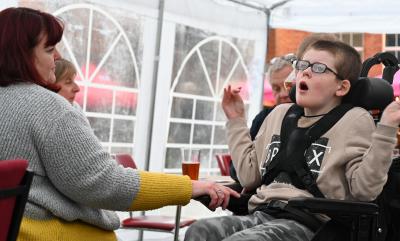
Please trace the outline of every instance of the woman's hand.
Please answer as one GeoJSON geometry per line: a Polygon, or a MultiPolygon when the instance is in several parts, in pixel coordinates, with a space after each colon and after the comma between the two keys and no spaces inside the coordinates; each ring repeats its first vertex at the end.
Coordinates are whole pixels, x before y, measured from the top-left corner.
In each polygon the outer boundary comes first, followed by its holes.
{"type": "Polygon", "coordinates": [[[222,103],[222,107],[228,119],[233,119],[238,117],[242,117],[245,118],[245,110],[244,103],[242,99],[239,94],[239,93],[241,89],[240,87],[236,89],[231,89],[231,85],[228,85],[228,87],[224,89],[224,93],[222,103]]]}
{"type": "Polygon", "coordinates": [[[211,200],[208,207],[212,210],[215,210],[216,208],[221,206],[223,210],[224,208],[225,210],[228,205],[229,201],[231,195],[239,199],[240,195],[240,194],[233,190],[229,188],[219,184],[213,182],[205,181],[198,181],[192,180],[192,198],[195,198],[203,195],[207,195],[210,196],[211,200]]]}
{"type": "Polygon", "coordinates": [[[394,101],[386,107],[382,115],[380,122],[381,123],[385,125],[396,127],[398,127],[400,123],[400,101],[398,97],[396,97],[396,101],[394,101]]]}

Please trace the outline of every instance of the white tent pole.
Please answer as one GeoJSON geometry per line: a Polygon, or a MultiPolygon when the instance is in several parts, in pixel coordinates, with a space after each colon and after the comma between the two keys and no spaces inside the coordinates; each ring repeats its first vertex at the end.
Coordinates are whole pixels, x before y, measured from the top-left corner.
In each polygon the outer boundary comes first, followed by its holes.
{"type": "Polygon", "coordinates": [[[154,64],[153,71],[151,92],[150,105],[149,104],[150,112],[149,116],[150,124],[147,133],[147,147],[145,155],[145,161],[144,170],[149,170],[150,163],[151,147],[153,128],[155,123],[154,118],[155,102],[155,98],[157,91],[157,86],[158,72],[160,60],[161,39],[163,24],[165,1],[166,0],[159,0],[158,17],[156,44],[154,64]]]}
{"type": "MultiPolygon", "coordinates": [[[[277,8],[292,0],[284,0],[271,5],[270,7],[261,7],[250,4],[242,1],[236,0],[226,0],[228,1],[236,3],[244,6],[264,12],[266,16],[266,35],[267,33],[266,39],[265,58],[267,61],[268,53],[270,30],[270,20],[272,11],[277,8]]],[[[267,70],[267,63],[265,63],[264,66],[264,71],[263,71],[261,80],[262,80],[261,86],[260,109],[264,108],[263,107],[264,86],[264,75],[267,70]]]]}
{"type": "MultiPolygon", "coordinates": [[[[155,100],[155,96],[157,91],[157,87],[158,71],[159,67],[161,39],[163,23],[164,13],[165,0],[159,0],[158,15],[157,32],[156,37],[155,56],[154,61],[153,72],[150,96],[151,94],[150,102],[149,107],[150,105],[150,110],[149,117],[150,123],[147,132],[145,156],[144,165],[144,170],[148,171],[150,164],[151,146],[154,120],[155,100]]],[[[143,230],[139,230],[138,237],[138,241],[142,241],[144,237],[143,230]]],[[[139,215],[143,216],[145,215],[145,211],[141,211],[139,215]]]]}

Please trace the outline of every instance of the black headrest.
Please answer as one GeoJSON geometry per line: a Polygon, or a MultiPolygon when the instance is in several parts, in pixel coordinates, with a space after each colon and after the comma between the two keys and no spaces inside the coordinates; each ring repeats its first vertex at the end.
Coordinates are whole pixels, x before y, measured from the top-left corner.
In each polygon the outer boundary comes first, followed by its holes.
{"type": "MultiPolygon", "coordinates": [[[[351,103],[355,106],[361,107],[367,110],[383,110],[386,106],[392,102],[394,98],[393,89],[389,82],[379,78],[360,77],[356,83],[352,88],[351,92],[344,98],[343,102],[351,103]]],[[[292,101],[295,102],[295,85],[290,91],[289,95],[292,101]]]]}
{"type": "Polygon", "coordinates": [[[343,102],[351,103],[355,106],[360,106],[367,110],[384,110],[386,106],[392,102],[394,98],[393,88],[390,83],[383,79],[378,78],[364,77],[360,77],[353,87],[350,93],[344,98],[343,102]]]}
{"type": "Polygon", "coordinates": [[[399,70],[399,63],[397,58],[392,53],[388,52],[382,52],[374,55],[374,56],[367,59],[363,62],[362,69],[360,75],[360,77],[367,77],[369,71],[371,67],[377,64],[382,64],[385,66],[383,72],[382,78],[386,80],[391,84],[393,81],[394,74],[399,70]]]}

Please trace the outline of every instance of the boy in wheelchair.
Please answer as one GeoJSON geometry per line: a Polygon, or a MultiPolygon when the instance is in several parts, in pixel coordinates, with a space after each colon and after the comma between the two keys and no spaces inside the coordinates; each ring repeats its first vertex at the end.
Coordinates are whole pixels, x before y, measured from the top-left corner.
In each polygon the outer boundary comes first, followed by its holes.
{"type": "Polygon", "coordinates": [[[265,120],[254,142],[251,141],[245,118],[244,103],[239,95],[240,89],[233,89],[229,86],[225,89],[222,105],[228,120],[227,124],[228,144],[241,185],[249,190],[258,189],[248,202],[249,216],[227,216],[201,220],[193,224],[186,232],[185,240],[197,241],[204,240],[211,241],[258,240],[262,241],[289,240],[311,240],[314,235],[314,229],[288,216],[277,216],[276,200],[285,201],[295,197],[322,197],[330,199],[365,201],[372,201],[380,194],[387,179],[387,174],[391,164],[391,155],[396,143],[396,135],[397,127],[400,123],[400,103],[394,101],[387,106],[377,126],[369,113],[364,109],[346,103],[349,98],[349,93],[357,83],[361,68],[361,58],[354,48],[342,42],[321,40],[311,44],[295,64],[297,72],[296,83],[296,104],[283,104],[277,107],[265,120]],[[310,135],[314,129],[323,129],[320,124],[327,119],[332,122],[327,130],[315,136],[310,135]]]}

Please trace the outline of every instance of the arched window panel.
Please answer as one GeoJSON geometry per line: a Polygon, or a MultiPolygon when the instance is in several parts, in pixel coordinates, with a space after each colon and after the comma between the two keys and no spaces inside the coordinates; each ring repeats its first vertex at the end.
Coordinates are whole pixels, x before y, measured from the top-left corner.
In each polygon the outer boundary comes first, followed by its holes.
{"type": "MultiPolygon", "coordinates": [[[[88,79],[91,83],[111,86],[115,86],[131,88],[136,89],[138,88],[138,79],[136,79],[140,76],[136,74],[131,62],[125,61],[130,59],[130,54],[126,48],[126,43],[120,38],[118,38],[117,42],[114,43],[112,51],[108,53],[107,58],[103,58],[100,62],[94,62],[89,64],[94,66],[93,67],[102,65],[102,71],[97,72],[97,74],[88,79]]],[[[93,50],[93,57],[101,58],[102,53],[93,50]]],[[[96,40],[100,42],[94,44],[96,45],[101,45],[101,40],[96,40]]],[[[89,74],[92,75],[93,71],[89,70],[89,74]]]]}
{"type": "MultiPolygon", "coordinates": [[[[240,93],[243,99],[248,100],[249,98],[249,88],[247,88],[248,80],[247,75],[244,68],[236,68],[235,69],[229,77],[228,81],[225,82],[229,82],[232,86],[238,86],[242,87],[241,91],[240,93]]],[[[224,86],[225,87],[224,85],[222,88],[222,90],[224,86]]]]}
{"type": "Polygon", "coordinates": [[[195,144],[200,144],[209,145],[211,144],[211,140],[213,125],[199,124],[194,124],[193,127],[193,136],[192,143],[195,144]]]}
{"type": "Polygon", "coordinates": [[[170,125],[168,139],[168,143],[175,144],[183,144],[188,143],[190,142],[190,138],[191,124],[187,123],[180,123],[179,121],[175,120],[171,120],[170,125]]]}
{"type": "Polygon", "coordinates": [[[135,92],[130,92],[123,90],[119,90],[121,91],[116,91],[116,96],[115,103],[116,101],[115,110],[115,114],[121,115],[134,116],[136,115],[137,107],[138,94],[135,92]]]}
{"type": "Polygon", "coordinates": [[[114,119],[113,124],[113,135],[111,141],[111,142],[116,143],[132,143],[134,139],[134,127],[135,123],[134,120],[118,119],[114,119]]]}
{"type": "Polygon", "coordinates": [[[75,8],[64,12],[58,16],[66,23],[64,31],[63,38],[68,41],[68,47],[62,40],[58,45],[59,51],[64,55],[62,56],[70,61],[73,57],[75,60],[77,65],[81,67],[86,65],[86,61],[88,45],[88,41],[90,28],[89,26],[90,20],[88,17],[88,10],[84,8],[75,8]]]}
{"type": "Polygon", "coordinates": [[[181,166],[181,164],[180,162],[176,162],[176,160],[180,160],[181,158],[181,149],[178,147],[169,147],[171,148],[167,148],[166,153],[165,161],[166,165],[165,168],[169,169],[173,169],[180,170],[181,166]]]}
{"type": "Polygon", "coordinates": [[[240,64],[239,60],[243,60],[241,55],[238,55],[238,50],[233,48],[225,42],[222,42],[222,47],[220,51],[221,51],[220,69],[219,80],[223,83],[219,84],[219,86],[218,91],[221,92],[224,87],[225,83],[232,79],[232,75],[233,75],[237,68],[240,68],[239,64],[240,64]]]}
{"type": "Polygon", "coordinates": [[[86,103],[85,108],[87,112],[104,113],[112,114],[113,98],[113,90],[108,88],[94,87],[87,87],[86,103]]]}
{"type": "Polygon", "coordinates": [[[215,103],[214,101],[206,100],[200,100],[196,101],[196,106],[195,110],[196,110],[195,116],[195,120],[201,120],[212,121],[214,120],[213,115],[215,103]]]}
{"type": "Polygon", "coordinates": [[[218,63],[218,60],[220,56],[217,54],[216,50],[218,50],[221,44],[221,42],[216,41],[212,41],[204,44],[205,45],[200,46],[200,52],[208,75],[214,89],[215,89],[219,88],[217,86],[218,68],[217,69],[215,63],[218,63]]]}
{"type": "MultiPolygon", "coordinates": [[[[209,159],[211,152],[212,149],[210,148],[202,148],[200,154],[200,166],[206,167],[210,165],[209,159]]],[[[202,168],[201,172],[210,172],[210,169],[202,168]]]]}
{"type": "Polygon", "coordinates": [[[245,102],[247,110],[249,105],[249,75],[246,63],[250,64],[254,48],[255,41],[221,36],[211,32],[183,25],[176,24],[175,47],[170,96],[170,109],[168,135],[165,158],[165,168],[171,172],[180,172],[180,156],[176,154],[176,159],[171,153],[182,147],[188,147],[200,149],[202,154],[201,165],[202,172],[213,173],[217,171],[215,163],[215,153],[228,153],[227,147],[225,125],[226,117],[220,105],[224,87],[230,84],[236,87],[242,87],[241,95],[245,102]],[[245,53],[245,58],[242,53],[245,53]]]}
{"type": "Polygon", "coordinates": [[[216,125],[215,127],[213,143],[215,145],[225,145],[226,143],[226,129],[224,125],[218,126],[216,125]]]}
{"type": "Polygon", "coordinates": [[[216,104],[216,115],[215,120],[221,123],[225,123],[225,122],[227,119],[221,105],[221,101],[217,101],[216,104]]]}
{"type": "Polygon", "coordinates": [[[192,118],[193,108],[193,99],[189,98],[186,98],[182,96],[178,96],[180,97],[173,97],[173,100],[171,110],[171,118],[190,119],[192,118]]]}
{"type": "Polygon", "coordinates": [[[73,3],[66,1],[45,1],[47,10],[52,12],[66,22],[63,39],[58,47],[64,58],[71,60],[76,67],[78,73],[76,79],[81,88],[76,100],[82,107],[89,119],[95,134],[108,152],[125,152],[133,154],[137,108],[139,99],[140,77],[140,71],[142,63],[143,45],[143,33],[144,17],[134,14],[129,9],[105,6],[95,3],[90,4],[82,3],[73,3]]]}
{"type": "Polygon", "coordinates": [[[94,134],[98,137],[101,142],[108,142],[110,138],[111,124],[111,119],[107,118],[95,117],[88,117],[89,122],[94,132],[94,134]]]}
{"type": "Polygon", "coordinates": [[[106,150],[110,149],[110,152],[113,153],[132,153],[132,147],[130,146],[122,147],[124,146],[113,146],[109,147],[106,145],[105,144],[106,150]]]}
{"type": "Polygon", "coordinates": [[[201,61],[199,56],[197,53],[190,56],[185,63],[185,68],[181,69],[179,77],[179,82],[177,82],[175,89],[175,93],[180,93],[193,95],[206,96],[211,96],[214,94],[210,90],[204,83],[207,83],[207,76],[201,65],[201,61]]]}
{"type": "Polygon", "coordinates": [[[182,63],[189,54],[193,47],[197,44],[207,36],[210,36],[211,33],[199,29],[187,27],[188,26],[178,24],[176,26],[175,39],[174,60],[175,64],[173,66],[172,76],[177,76],[178,71],[182,63]]]}

